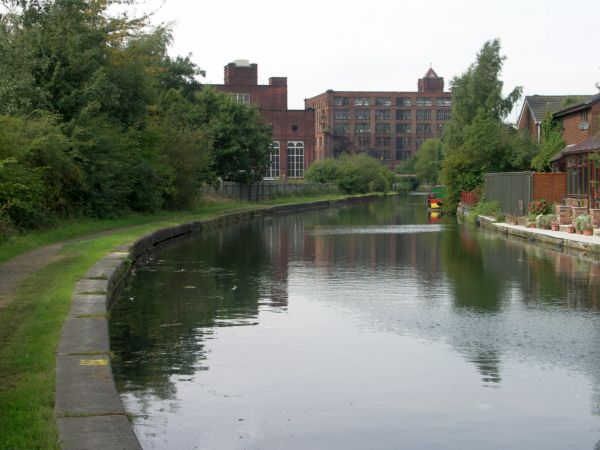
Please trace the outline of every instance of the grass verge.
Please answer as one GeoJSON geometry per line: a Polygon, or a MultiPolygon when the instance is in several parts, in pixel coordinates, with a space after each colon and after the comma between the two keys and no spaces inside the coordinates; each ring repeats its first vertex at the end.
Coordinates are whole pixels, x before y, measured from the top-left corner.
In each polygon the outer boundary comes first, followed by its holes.
{"type": "Polygon", "coordinates": [[[136,215],[112,221],[86,220],[66,224],[64,228],[19,236],[0,246],[1,261],[35,248],[62,240],[118,227],[113,233],[86,237],[64,245],[60,260],[41,269],[27,278],[19,289],[14,298],[0,313],[0,449],[60,449],[54,413],[55,373],[55,352],[64,320],[69,309],[72,292],[76,283],[96,261],[118,246],[132,241],[155,230],[187,222],[213,218],[225,213],[248,209],[256,209],[279,204],[302,203],[323,200],[336,200],[345,196],[330,194],[306,197],[280,198],[269,202],[253,204],[232,202],[207,204],[195,210],[146,216],[136,215]]]}

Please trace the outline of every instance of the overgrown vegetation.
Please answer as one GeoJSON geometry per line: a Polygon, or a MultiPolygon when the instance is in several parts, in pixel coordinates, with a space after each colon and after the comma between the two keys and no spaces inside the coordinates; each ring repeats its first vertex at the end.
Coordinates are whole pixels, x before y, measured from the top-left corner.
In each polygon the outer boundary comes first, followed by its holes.
{"type": "Polygon", "coordinates": [[[485,201],[482,199],[469,213],[466,219],[467,223],[474,224],[477,220],[477,216],[495,217],[499,222],[505,220],[501,211],[500,204],[496,201],[485,201]]]}
{"type": "Polygon", "coordinates": [[[479,52],[475,61],[463,75],[454,78],[451,82],[452,98],[452,114],[441,139],[430,139],[424,142],[417,152],[414,162],[414,170],[421,182],[433,184],[440,182],[448,187],[449,197],[443,206],[446,212],[454,213],[462,191],[468,192],[483,185],[483,173],[528,170],[531,166],[531,161],[537,150],[536,145],[525,132],[520,132],[513,126],[504,121],[521,95],[521,87],[516,87],[506,97],[502,96],[503,83],[499,78],[505,57],[500,55],[500,43],[497,39],[485,43],[479,52]]]}
{"type": "Polygon", "coordinates": [[[560,126],[558,122],[554,120],[552,114],[548,112],[545,116],[541,123],[541,140],[538,153],[532,158],[532,168],[538,171],[549,171],[551,168],[551,159],[561,151],[565,146],[562,136],[560,126]]]}
{"type": "Polygon", "coordinates": [[[196,78],[205,74],[188,56],[172,58],[166,53],[172,37],[168,28],[151,26],[148,17],[129,18],[126,14],[109,13],[122,1],[46,0],[34,2],[3,1],[7,11],[0,16],[0,239],[11,231],[40,228],[66,217],[114,217],[131,211],[149,212],[161,209],[190,207],[197,201],[201,185],[219,178],[232,181],[249,182],[260,179],[267,161],[271,135],[256,109],[237,104],[227,96],[202,87],[196,78]]]}
{"type": "Polygon", "coordinates": [[[336,159],[331,158],[315,162],[311,166],[307,171],[305,175],[305,179],[310,182],[321,183],[335,183],[342,192],[349,193],[386,192],[390,191],[394,178],[394,174],[386,167],[373,158],[364,154],[358,154],[350,156],[345,154],[336,159]]]}
{"type": "Polygon", "coordinates": [[[483,174],[489,172],[498,172],[528,169],[536,147],[531,140],[504,121],[521,95],[522,88],[516,87],[506,97],[502,96],[503,83],[499,78],[505,57],[500,55],[500,44],[498,40],[492,40],[484,44],[475,61],[464,74],[452,80],[453,105],[452,116],[443,138],[445,158],[442,167],[441,179],[449,188],[449,200],[444,204],[447,210],[454,211],[459,200],[461,191],[470,191],[483,183],[483,174]]]}
{"type": "Polygon", "coordinates": [[[442,141],[439,139],[429,139],[422,144],[416,155],[414,165],[414,172],[418,178],[418,179],[427,184],[432,185],[437,184],[443,161],[443,154],[442,141]]]}

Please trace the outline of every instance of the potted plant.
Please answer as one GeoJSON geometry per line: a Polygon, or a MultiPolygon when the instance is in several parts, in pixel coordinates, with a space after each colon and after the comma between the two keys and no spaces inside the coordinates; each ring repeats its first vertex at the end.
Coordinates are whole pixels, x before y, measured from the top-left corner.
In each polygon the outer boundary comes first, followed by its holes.
{"type": "Polygon", "coordinates": [[[560,227],[559,228],[559,223],[556,221],[552,221],[551,224],[551,230],[554,231],[559,231],[560,227]]]}
{"type": "Polygon", "coordinates": [[[593,228],[591,218],[588,214],[582,214],[575,219],[575,228],[579,234],[584,234],[590,236],[593,234],[593,228]]]}

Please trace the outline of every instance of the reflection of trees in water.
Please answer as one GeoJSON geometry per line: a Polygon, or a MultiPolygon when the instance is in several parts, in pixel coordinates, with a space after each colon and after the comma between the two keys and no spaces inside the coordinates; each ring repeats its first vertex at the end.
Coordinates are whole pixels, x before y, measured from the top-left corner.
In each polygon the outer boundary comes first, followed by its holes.
{"type": "Polygon", "coordinates": [[[163,399],[174,399],[176,395],[175,380],[192,377],[198,370],[208,370],[204,346],[206,340],[212,338],[212,329],[217,326],[251,325],[256,323],[261,295],[275,294],[273,305],[285,306],[287,302],[287,291],[281,278],[286,273],[278,269],[273,283],[265,286],[264,281],[270,279],[270,259],[279,255],[269,253],[269,249],[278,248],[278,242],[270,242],[256,222],[228,227],[190,239],[175,241],[157,253],[133,274],[115,305],[111,322],[111,345],[115,352],[115,377],[120,388],[140,397],[151,395],[163,399]],[[241,246],[239,236],[243,237],[241,246]]]}
{"type": "MultiPolygon", "coordinates": [[[[143,408],[150,396],[176,400],[176,380],[193,378],[199,370],[209,369],[204,346],[216,326],[250,325],[256,323],[261,304],[283,309],[288,303],[288,261],[301,262],[325,275],[347,269],[354,279],[366,276],[397,280],[409,271],[416,274],[415,279],[424,301],[442,285],[450,286],[452,306],[459,315],[498,316],[498,321],[480,321],[486,325],[475,331],[461,322],[445,336],[450,344],[478,369],[485,386],[500,384],[504,325],[501,321],[501,312],[511,301],[511,293],[519,292],[526,307],[540,305],[597,308],[600,304],[598,285],[600,266],[598,262],[514,240],[481,230],[451,227],[440,233],[393,234],[382,235],[320,234],[312,231],[321,227],[428,223],[425,208],[410,206],[397,199],[387,199],[387,208],[373,203],[355,207],[276,217],[271,217],[210,232],[185,241],[177,241],[157,254],[149,263],[136,272],[117,303],[111,324],[111,342],[116,353],[115,375],[120,388],[140,397],[139,403],[143,408]]],[[[600,386],[600,372],[594,359],[587,357],[583,363],[595,386],[600,386]]],[[[600,356],[600,339],[592,339],[588,348],[600,356]]],[[[600,395],[596,395],[594,405],[600,404],[600,395]]]]}
{"type": "MultiPolygon", "coordinates": [[[[517,289],[523,305],[530,307],[547,306],[591,309],[597,309],[600,303],[598,284],[600,277],[600,264],[598,260],[577,254],[570,254],[538,244],[531,244],[521,239],[511,239],[497,233],[465,227],[460,227],[455,238],[443,240],[442,260],[445,270],[452,282],[455,307],[477,314],[498,313],[512,301],[511,289],[517,289]]],[[[452,334],[452,345],[465,355],[468,360],[476,364],[484,382],[500,379],[498,364],[504,351],[501,338],[503,330],[501,314],[496,321],[489,321],[489,329],[479,331],[470,336],[461,329],[452,334]],[[500,342],[495,347],[489,342],[500,342]],[[491,334],[496,339],[487,339],[491,334]]],[[[600,369],[597,358],[586,357],[580,359],[581,368],[593,379],[595,386],[600,386],[600,369]]],[[[588,347],[593,349],[600,340],[593,338],[588,347]]],[[[600,343],[597,349],[590,350],[600,355],[600,343]]],[[[600,398],[596,394],[594,404],[599,404],[600,398]]],[[[570,355],[567,360],[577,357],[570,355]]]]}

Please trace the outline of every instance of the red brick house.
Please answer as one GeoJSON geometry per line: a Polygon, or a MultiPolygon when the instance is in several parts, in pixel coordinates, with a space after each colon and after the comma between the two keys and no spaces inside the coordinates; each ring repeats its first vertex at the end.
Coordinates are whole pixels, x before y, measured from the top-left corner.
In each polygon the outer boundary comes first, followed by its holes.
{"type": "Polygon", "coordinates": [[[555,113],[554,117],[561,125],[563,139],[567,145],[553,160],[555,170],[566,172],[567,176],[567,194],[565,200],[566,204],[586,206],[590,208],[600,208],[600,162],[590,158],[590,154],[600,154],[600,94],[596,94],[579,103],[570,106],[555,113]]]}
{"type": "Polygon", "coordinates": [[[535,141],[539,144],[541,137],[541,123],[547,113],[554,113],[563,109],[570,103],[578,103],[590,96],[586,95],[562,95],[558,96],[536,95],[531,96],[526,96],[517,122],[517,128],[521,130],[526,130],[535,141]]]}
{"type": "Polygon", "coordinates": [[[245,60],[238,60],[225,66],[224,71],[224,85],[212,85],[216,90],[230,94],[238,103],[257,106],[265,120],[272,126],[273,140],[273,148],[270,159],[270,165],[265,175],[266,179],[289,178],[302,178],[306,169],[314,160],[314,113],[313,109],[297,110],[289,110],[287,106],[287,77],[270,77],[268,85],[258,85],[258,69],[257,64],[251,64],[245,60]]]}

